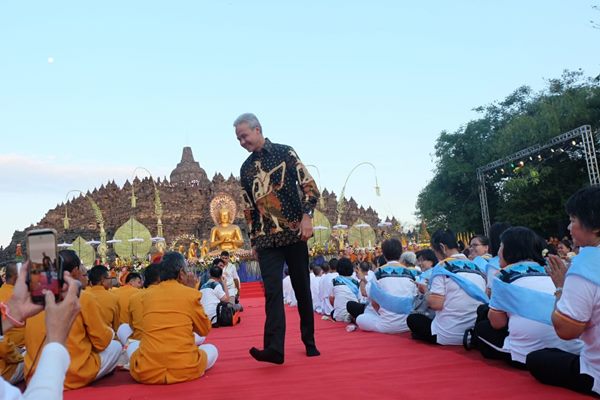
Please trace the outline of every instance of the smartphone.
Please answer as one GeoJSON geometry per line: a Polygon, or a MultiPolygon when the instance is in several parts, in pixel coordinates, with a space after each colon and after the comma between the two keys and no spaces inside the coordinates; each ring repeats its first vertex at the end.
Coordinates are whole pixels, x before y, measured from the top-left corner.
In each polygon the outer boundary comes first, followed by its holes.
{"type": "Polygon", "coordinates": [[[51,229],[38,229],[26,232],[26,246],[27,258],[30,263],[27,278],[27,282],[32,302],[36,304],[45,305],[45,298],[44,291],[51,291],[54,295],[57,302],[61,300],[61,289],[64,283],[62,263],[58,255],[57,240],[57,234],[55,230],[51,229]]]}

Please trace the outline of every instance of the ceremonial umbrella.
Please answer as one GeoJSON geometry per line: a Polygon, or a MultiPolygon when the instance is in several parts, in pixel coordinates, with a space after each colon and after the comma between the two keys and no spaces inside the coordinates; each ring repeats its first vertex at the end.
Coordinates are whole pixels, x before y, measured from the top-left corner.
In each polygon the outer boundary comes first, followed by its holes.
{"type": "Polygon", "coordinates": [[[319,243],[321,243],[321,231],[328,230],[329,228],[325,226],[319,225],[316,226],[312,229],[319,232],[319,243]]]}

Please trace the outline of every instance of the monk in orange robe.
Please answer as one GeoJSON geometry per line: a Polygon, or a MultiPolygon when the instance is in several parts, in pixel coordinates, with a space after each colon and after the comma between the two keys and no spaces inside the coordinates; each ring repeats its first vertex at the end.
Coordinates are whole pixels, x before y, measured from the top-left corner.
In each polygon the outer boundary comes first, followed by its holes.
{"type": "MultiPolygon", "coordinates": [[[[0,289],[0,302],[7,303],[10,298],[12,297],[16,280],[18,276],[17,266],[13,263],[7,265],[5,272],[5,282],[0,289]]],[[[18,328],[16,327],[7,332],[5,339],[7,339],[19,348],[23,348],[25,343],[25,328],[23,327],[18,328]]]]}
{"type": "Polygon", "coordinates": [[[194,333],[205,337],[212,327],[200,302],[201,292],[192,288],[195,283],[187,280],[185,257],[177,252],[170,252],[165,254],[160,265],[160,283],[145,293],[142,298],[143,312],[141,341],[132,343],[127,350],[130,361],[130,373],[137,382],[148,384],[169,384],[188,381],[201,377],[217,360],[218,352],[215,346],[208,344],[197,346],[195,342],[194,333]],[[179,283],[184,281],[189,287],[179,283]]]}
{"type": "Polygon", "coordinates": [[[129,303],[130,299],[133,294],[137,293],[142,286],[142,282],[141,275],[136,272],[130,272],[127,276],[124,286],[112,290],[112,293],[118,297],[118,299],[120,314],[119,316],[120,324],[129,324],[129,303]]]}
{"type": "Polygon", "coordinates": [[[104,322],[116,332],[118,330],[120,323],[120,319],[119,298],[113,293],[108,290],[112,287],[112,280],[110,279],[108,270],[104,265],[93,266],[88,275],[91,286],[86,290],[96,298],[100,307],[100,313],[104,322]]]}
{"type": "MultiPolygon", "coordinates": [[[[85,386],[113,371],[116,366],[122,347],[118,342],[112,340],[114,332],[102,319],[99,305],[95,297],[86,291],[82,291],[80,295],[80,311],[73,323],[66,342],[66,348],[69,353],[71,360],[64,382],[65,389],[77,389],[85,386]]],[[[25,343],[27,350],[25,357],[25,376],[28,381],[33,375],[46,337],[45,312],[41,312],[27,321],[25,336],[25,343]]],[[[73,279],[79,279],[80,269],[80,261],[76,253],[71,250],[62,250],[59,255],[63,258],[64,270],[70,272],[73,279]]]]}

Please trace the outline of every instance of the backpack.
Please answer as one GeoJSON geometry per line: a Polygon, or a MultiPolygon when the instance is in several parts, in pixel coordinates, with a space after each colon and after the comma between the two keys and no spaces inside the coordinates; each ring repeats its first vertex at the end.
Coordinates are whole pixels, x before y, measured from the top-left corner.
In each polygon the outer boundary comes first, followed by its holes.
{"type": "Polygon", "coordinates": [[[233,307],[230,303],[221,301],[216,308],[216,314],[213,318],[212,325],[214,327],[218,327],[233,326],[238,324],[241,319],[239,315],[239,312],[235,311],[233,307]]]}

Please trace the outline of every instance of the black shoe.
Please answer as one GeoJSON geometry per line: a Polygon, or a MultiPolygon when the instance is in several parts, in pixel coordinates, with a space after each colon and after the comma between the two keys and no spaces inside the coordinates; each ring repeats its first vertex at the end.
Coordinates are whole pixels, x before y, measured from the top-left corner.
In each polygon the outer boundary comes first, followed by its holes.
{"type": "Polygon", "coordinates": [[[284,359],[283,355],[272,350],[268,349],[262,350],[252,347],[249,351],[250,355],[256,360],[262,362],[268,362],[280,365],[284,363],[284,359]]]}
{"type": "Polygon", "coordinates": [[[463,347],[468,351],[477,347],[477,337],[475,336],[474,329],[470,329],[466,330],[463,336],[463,347]]]}
{"type": "Polygon", "coordinates": [[[317,346],[307,346],[306,349],[306,354],[309,358],[310,357],[320,356],[320,353],[316,347],[317,346]]]}

